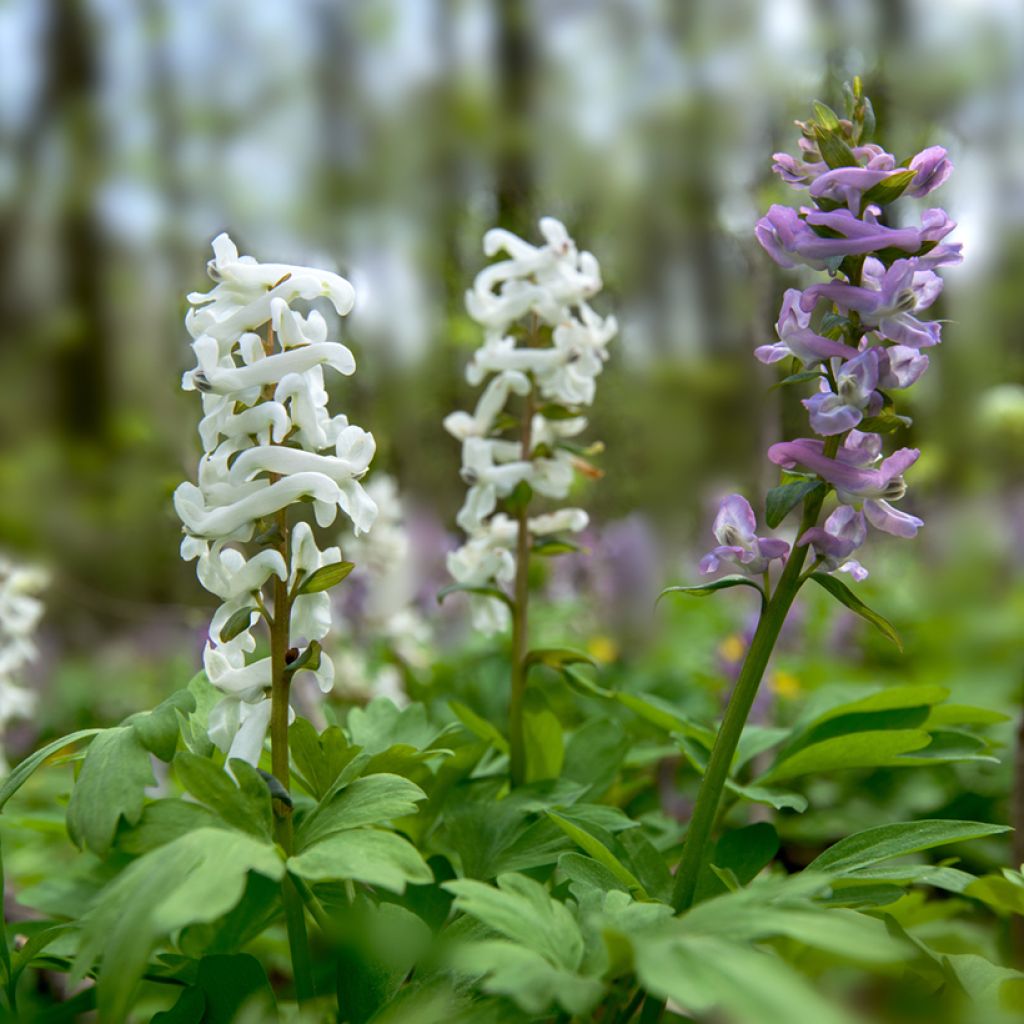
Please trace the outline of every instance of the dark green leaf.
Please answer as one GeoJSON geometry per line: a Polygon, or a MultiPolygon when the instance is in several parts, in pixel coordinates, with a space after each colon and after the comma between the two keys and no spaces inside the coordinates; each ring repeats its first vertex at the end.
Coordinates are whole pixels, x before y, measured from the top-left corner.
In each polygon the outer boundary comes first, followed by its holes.
{"type": "Polygon", "coordinates": [[[512,598],[497,586],[477,586],[466,584],[457,583],[443,587],[437,594],[437,603],[442,603],[445,598],[453,593],[467,593],[494,598],[501,601],[510,608],[515,607],[512,598]]]}
{"type": "Polygon", "coordinates": [[[186,716],[196,709],[195,696],[186,688],[174,694],[157,706],[154,710],[133,715],[122,724],[132,726],[144,746],[162,761],[169,762],[174,756],[180,731],[180,722],[179,711],[186,716]]]}
{"type": "Polygon", "coordinates": [[[227,827],[212,811],[202,805],[175,797],[156,800],[146,805],[138,822],[132,829],[122,829],[118,836],[116,846],[118,850],[137,856],[163,845],[199,828],[208,827],[227,827]]]}
{"type": "Polygon", "coordinates": [[[658,597],[659,602],[665,595],[676,593],[691,596],[707,596],[721,590],[739,586],[746,586],[756,590],[760,594],[763,606],[765,602],[765,596],[762,588],[757,582],[750,578],[738,575],[729,575],[704,584],[686,587],[682,586],[673,586],[664,589],[658,597]]]}
{"type": "Polygon", "coordinates": [[[265,782],[251,766],[237,767],[245,762],[232,761],[232,770],[239,774],[239,786],[225,769],[189,752],[180,752],[174,759],[174,769],[181,783],[194,797],[217,813],[226,824],[241,831],[269,840],[272,834],[272,816],[270,794],[265,782]]]}
{"type": "Polygon", "coordinates": [[[304,579],[297,592],[298,595],[317,593],[331,588],[342,581],[354,570],[355,564],[347,561],[343,561],[320,567],[304,579]]]}
{"type": "Polygon", "coordinates": [[[533,554],[546,557],[551,557],[563,554],[587,552],[585,548],[569,540],[557,538],[547,538],[536,540],[530,549],[533,554]]]}
{"type": "Polygon", "coordinates": [[[859,166],[858,162],[848,144],[838,131],[826,130],[816,126],[814,133],[814,138],[823,160],[832,169],[850,166],[854,167],[859,166]]]}
{"type": "Polygon", "coordinates": [[[549,819],[555,824],[591,857],[607,870],[632,894],[642,899],[646,899],[648,895],[642,884],[636,877],[607,846],[588,831],[562,815],[550,810],[546,812],[549,819]]]}
{"type": "Polygon", "coordinates": [[[759,783],[774,783],[805,775],[822,773],[843,769],[892,766],[901,764],[902,755],[925,748],[931,741],[929,734],[921,729],[894,729],[879,731],[862,731],[840,736],[810,745],[783,759],[760,779],[759,783]]]}
{"type": "Polygon", "coordinates": [[[775,388],[807,382],[814,380],[822,379],[824,375],[819,371],[813,370],[791,374],[782,379],[772,386],[773,390],[775,388]]]}
{"type": "Polygon", "coordinates": [[[0,811],[36,770],[44,765],[58,760],[72,747],[82,740],[93,738],[104,730],[97,728],[90,728],[75,732],[50,742],[21,761],[11,772],[0,787],[0,811]]]}
{"type": "Polygon", "coordinates": [[[791,483],[786,483],[771,489],[766,496],[765,519],[768,526],[773,529],[779,526],[793,508],[810,495],[823,490],[825,485],[820,481],[800,481],[791,483]]]}
{"type": "Polygon", "coordinates": [[[832,846],[809,864],[807,870],[835,875],[846,874],[895,858],[940,846],[1003,833],[1011,831],[1008,826],[968,821],[937,819],[890,824],[874,827],[847,837],[832,846]]]}
{"type": "Polygon", "coordinates": [[[594,659],[585,652],[570,648],[537,648],[528,652],[525,662],[527,668],[537,665],[541,665],[558,670],[568,665],[581,664],[596,665],[594,659]]]}
{"type": "Polygon", "coordinates": [[[84,845],[99,856],[104,857],[112,845],[121,818],[131,825],[137,824],[141,816],[144,803],[144,789],[154,784],[150,755],[131,726],[122,726],[103,731],[92,740],[67,808],[67,824],[69,835],[78,846],[84,845]]]}
{"type": "Polygon", "coordinates": [[[330,726],[318,735],[313,725],[303,717],[298,717],[289,728],[289,743],[292,757],[305,783],[310,787],[312,795],[319,800],[323,797],[342,771],[359,753],[360,748],[350,744],[343,730],[337,726],[330,726]]]}
{"type": "Polygon", "coordinates": [[[902,652],[902,643],[894,627],[885,619],[866,605],[843,583],[827,573],[813,572],[810,577],[846,607],[873,625],[902,652]]]}
{"type": "Polygon", "coordinates": [[[432,872],[415,848],[397,833],[370,828],[361,828],[332,834],[289,859],[287,865],[290,872],[311,882],[354,880],[399,893],[403,893],[407,884],[428,884],[433,881],[432,872]]]}
{"type": "Polygon", "coordinates": [[[531,782],[559,778],[564,758],[563,728],[543,692],[535,687],[529,687],[524,698],[523,727],[525,745],[526,781],[531,782]]]}
{"type": "Polygon", "coordinates": [[[813,101],[813,108],[818,124],[824,129],[828,131],[838,131],[840,128],[840,122],[836,113],[827,105],[819,101],[813,101]]]}
{"type": "Polygon", "coordinates": [[[331,834],[366,825],[381,824],[416,813],[418,801],[426,799],[426,794],[411,781],[400,776],[388,774],[374,774],[357,779],[338,794],[317,808],[301,821],[295,836],[296,850],[301,851],[331,834]]]}
{"type": "Polygon", "coordinates": [[[101,894],[83,921],[82,939],[71,977],[80,980],[102,955],[99,977],[99,1019],[118,1022],[126,1017],[133,993],[158,939],[175,933],[190,924],[214,921],[231,910],[241,899],[250,870],[279,881],[285,868],[276,848],[239,832],[201,828],[154,850],[128,865],[101,894]]]}

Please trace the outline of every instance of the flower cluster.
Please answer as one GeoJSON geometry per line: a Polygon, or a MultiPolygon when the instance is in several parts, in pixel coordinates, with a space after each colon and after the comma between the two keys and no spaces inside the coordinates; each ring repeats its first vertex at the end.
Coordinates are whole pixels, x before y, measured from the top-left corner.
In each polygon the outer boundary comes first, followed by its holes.
{"type": "MultiPolygon", "coordinates": [[[[483,239],[487,256],[507,255],[480,272],[466,298],[467,311],[485,330],[484,341],[467,368],[467,381],[476,387],[490,377],[473,413],[454,412],[445,419],[445,429],[462,443],[462,475],[470,490],[456,520],[468,536],[463,546],[449,555],[448,569],[456,581],[469,589],[510,583],[515,574],[518,524],[503,512],[496,512],[497,504],[524,484],[533,492],[556,500],[566,498],[577,468],[587,469],[573,440],[587,426],[577,407],[592,404],[597,379],[607,358],[607,346],[618,330],[614,317],[600,317],[587,303],[603,287],[598,264],[592,253],[579,251],[563,225],[553,218],[543,218],[539,226],[546,243],[537,247],[502,229],[491,229],[483,239]],[[508,418],[503,409],[513,394],[525,402],[525,418],[517,438],[504,437],[508,418]]],[[[535,538],[585,529],[588,519],[583,509],[568,508],[528,519],[529,534],[535,538]]],[[[474,625],[481,631],[494,632],[508,624],[508,610],[501,600],[478,594],[472,596],[474,625]]]]}
{"type": "MultiPolygon", "coordinates": [[[[5,557],[0,557],[0,731],[13,719],[30,717],[36,707],[36,694],[19,685],[18,678],[24,667],[36,657],[37,652],[33,637],[43,612],[43,604],[35,595],[48,582],[45,573],[38,569],[18,566],[5,557]]],[[[0,770],[6,771],[6,761],[0,751],[0,770]]]]}
{"type": "MultiPolygon", "coordinates": [[[[326,319],[314,308],[305,316],[291,308],[294,301],[326,297],[340,316],[350,312],[355,298],[351,285],[336,274],[302,267],[260,263],[239,253],[227,234],[216,237],[207,271],[217,285],[208,293],[190,293],[186,324],[198,365],[183,376],[183,388],[201,392],[204,415],[198,430],[205,450],[199,464],[197,484],[181,483],[173,500],[185,530],[181,557],[196,561],[200,583],[223,602],[212,620],[203,662],[209,681],[226,695],[210,716],[210,738],[230,756],[257,762],[270,718],[271,658],[249,659],[257,644],[252,632],[260,616],[260,590],[274,578],[285,581],[294,595],[289,623],[291,640],[320,641],[330,628],[331,604],[327,593],[298,594],[302,581],[322,567],[341,561],[339,548],[318,549],[311,526],[299,521],[289,532],[281,517],[296,501],[311,501],[317,524],[329,527],[340,508],[360,532],[370,529],[376,514],[375,504],[359,483],[376,449],[373,437],[341,415],[329,415],[324,367],[349,376],[356,366],[347,347],[329,339],[326,319]],[[259,550],[252,554],[239,546],[249,542],[259,550]]],[[[323,654],[315,671],[322,689],[331,688],[333,663],[323,654]]]]}
{"type": "Polygon", "coordinates": [[[343,543],[344,552],[356,565],[339,606],[342,633],[348,627],[344,648],[336,653],[335,661],[339,685],[347,696],[364,699],[370,696],[385,696],[401,707],[408,703],[403,672],[404,668],[421,669],[428,665],[432,631],[416,604],[417,578],[414,552],[406,523],[405,510],[395,480],[386,474],[376,473],[365,487],[379,509],[373,531],[343,543]],[[368,649],[376,642],[387,647],[383,664],[374,664],[368,649]],[[362,645],[351,644],[352,633],[362,640],[362,645]]]}
{"type": "MultiPolygon", "coordinates": [[[[812,547],[820,568],[847,572],[859,580],[868,572],[849,556],[865,542],[868,525],[899,537],[913,537],[923,521],[893,506],[905,494],[904,472],[919,458],[917,449],[903,448],[883,459],[881,434],[910,422],[894,414],[891,392],[909,387],[925,373],[930,357],[923,351],[940,343],[941,324],[920,318],[941,293],[943,283],[935,269],[961,261],[960,245],[943,241],[956,225],[942,209],[925,209],[917,227],[890,227],[884,208],[903,195],[922,199],[947,179],[953,169],[944,149],[931,146],[902,165],[877,145],[860,142],[864,119],[841,120],[820,104],[816,120],[802,125],[799,157],[775,153],[773,170],[793,189],[806,189],[814,205],[798,209],[774,204],[756,226],[756,237],[771,258],[785,269],[803,265],[829,274],[829,280],[785,292],[776,328],[779,341],[756,348],[755,356],[766,364],[792,359],[796,380],[817,380],[818,393],[804,400],[812,431],[819,436],[775,444],[768,451],[769,459],[784,469],[830,484],[840,503],[822,525],[806,530],[795,543],[812,547]]],[[[720,545],[700,563],[708,574],[725,562],[750,575],[764,573],[772,559],[786,557],[788,544],[756,536],[753,510],[736,494],[725,500],[713,528],[720,545]]]]}

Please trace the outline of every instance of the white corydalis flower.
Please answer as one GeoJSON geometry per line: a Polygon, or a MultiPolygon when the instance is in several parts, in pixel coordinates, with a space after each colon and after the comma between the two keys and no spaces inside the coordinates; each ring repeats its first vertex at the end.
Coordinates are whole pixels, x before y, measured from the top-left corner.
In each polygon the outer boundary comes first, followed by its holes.
{"type": "MultiPolygon", "coordinates": [[[[466,369],[467,382],[478,387],[488,381],[473,413],[454,411],[444,420],[445,429],[462,444],[462,476],[469,489],[456,521],[468,536],[464,546],[449,555],[448,569],[457,582],[469,587],[506,586],[514,579],[518,524],[496,510],[500,500],[508,497],[523,482],[535,493],[556,500],[567,497],[580,463],[568,441],[586,429],[586,419],[565,412],[593,402],[597,379],[607,359],[607,346],[618,330],[614,317],[601,318],[588,303],[603,287],[598,262],[592,254],[579,251],[563,225],[553,218],[542,218],[539,227],[545,243],[537,247],[504,230],[495,228],[484,236],[484,250],[489,257],[503,252],[507,257],[482,269],[466,296],[467,312],[485,328],[485,339],[466,369]],[[542,409],[532,415],[529,451],[524,451],[522,441],[501,436],[504,408],[512,395],[551,403],[551,418],[542,409]],[[512,330],[521,321],[526,332],[512,330]]],[[[580,509],[566,509],[529,520],[530,533],[536,537],[583,530],[588,519],[580,509]]],[[[508,609],[501,600],[481,595],[471,596],[474,626],[491,633],[508,625],[508,609]]]]}
{"type": "MultiPolygon", "coordinates": [[[[204,447],[195,484],[183,482],[174,493],[174,504],[184,528],[181,557],[196,561],[200,583],[223,602],[213,618],[203,664],[210,682],[226,695],[210,716],[210,736],[222,751],[256,764],[262,750],[270,715],[271,659],[250,659],[255,649],[256,595],[274,577],[294,588],[299,579],[342,559],[337,546],[321,551],[308,524],[298,523],[292,531],[288,565],[280,550],[266,547],[252,554],[233,545],[249,542],[283,510],[300,501],[311,501],[317,524],[330,527],[341,509],[358,534],[372,527],[377,507],[360,483],[375,452],[374,438],[340,414],[330,415],[324,369],[348,376],[356,370],[353,355],[343,344],[328,339],[328,325],[320,311],[296,312],[291,303],[326,298],[340,316],[351,311],[355,297],[350,283],[332,272],[281,264],[263,264],[240,254],[227,234],[216,237],[207,271],[216,284],[209,293],[191,293],[186,321],[198,365],[183,376],[182,388],[201,393],[204,415],[198,429],[204,447]],[[247,627],[238,630],[237,616],[252,608],[247,627]],[[231,636],[222,634],[231,621],[231,636]]],[[[297,596],[291,607],[290,638],[306,644],[323,639],[331,625],[331,601],[325,592],[297,596]]],[[[325,692],[333,683],[333,663],[324,653],[314,674],[325,692]]]]}
{"type": "MultiPolygon", "coordinates": [[[[35,595],[47,585],[47,574],[38,568],[19,566],[0,555],[0,730],[5,729],[10,720],[29,717],[34,713],[37,701],[36,693],[19,685],[18,679],[25,666],[38,656],[34,636],[44,610],[43,604],[35,595]]],[[[7,762],[0,750],[0,772],[7,772],[7,762]]]]}

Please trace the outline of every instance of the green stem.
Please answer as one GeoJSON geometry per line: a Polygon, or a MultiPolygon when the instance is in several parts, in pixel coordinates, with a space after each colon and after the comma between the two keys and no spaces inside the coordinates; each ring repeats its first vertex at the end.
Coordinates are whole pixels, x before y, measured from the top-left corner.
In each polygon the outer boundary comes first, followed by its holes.
{"type": "MultiPolygon", "coordinates": [[[[528,521],[528,501],[519,502],[516,516],[518,525],[516,551],[516,569],[512,615],[512,654],[509,714],[509,743],[511,783],[514,787],[524,785],[527,776],[524,710],[527,676],[529,576],[530,540],[528,521]]],[[[534,411],[533,391],[526,396],[521,427],[521,450],[523,459],[528,461],[532,448],[532,422],[534,411]]]]}
{"type": "MultiPolygon", "coordinates": [[[[808,550],[806,546],[793,548],[770,601],[763,610],[713,746],[687,833],[681,862],[677,871],[672,903],[678,912],[692,907],[699,878],[707,859],[708,849],[723,791],[740,738],[768,662],[789,610],[802,583],[801,572],[808,550]]],[[[824,499],[823,490],[807,498],[797,538],[817,523],[824,499]]],[[[828,438],[825,454],[834,458],[840,438],[828,438]]]]}
{"type": "MultiPolygon", "coordinates": [[[[290,642],[291,601],[287,581],[275,578],[273,616],[270,623],[271,661],[271,718],[270,727],[272,774],[287,791],[290,787],[290,774],[288,728],[291,675],[288,670],[288,654],[290,642]]],[[[300,1004],[315,997],[311,960],[302,899],[290,877],[286,873],[281,889],[296,995],[300,1004]]],[[[276,840],[288,857],[293,851],[293,833],[291,808],[282,801],[274,800],[276,840]]],[[[286,566],[290,566],[289,531],[286,511],[282,510],[277,516],[281,537],[279,547],[286,566]]]]}

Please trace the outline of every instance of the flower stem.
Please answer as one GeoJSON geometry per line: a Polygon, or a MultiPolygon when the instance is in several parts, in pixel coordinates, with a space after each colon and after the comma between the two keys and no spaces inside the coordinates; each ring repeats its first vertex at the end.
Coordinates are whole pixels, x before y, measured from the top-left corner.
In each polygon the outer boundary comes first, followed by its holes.
{"type": "MultiPolygon", "coordinates": [[[[289,743],[288,738],[290,685],[291,675],[288,670],[288,654],[290,643],[291,598],[287,581],[274,577],[273,616],[270,623],[271,661],[271,718],[270,727],[272,774],[286,791],[290,788],[289,743]]],[[[290,876],[286,874],[282,882],[281,892],[297,999],[300,1003],[312,999],[315,993],[303,902],[290,876]]],[[[293,852],[293,835],[291,807],[280,800],[274,800],[276,838],[287,856],[293,852]]],[[[290,565],[290,536],[286,510],[278,512],[279,547],[286,566],[290,565]]]]}
{"type": "MultiPolygon", "coordinates": [[[[707,860],[711,836],[734,754],[768,662],[789,610],[803,581],[801,573],[808,549],[802,546],[793,548],[773,594],[761,615],[714,744],[700,787],[685,841],[682,860],[677,871],[672,903],[678,912],[692,907],[701,872],[707,860]]],[[[823,490],[809,496],[805,503],[797,538],[817,523],[825,496],[823,490]]],[[[840,438],[828,438],[825,450],[828,457],[834,457],[840,438]]]]}
{"type": "MultiPolygon", "coordinates": [[[[516,569],[512,618],[512,653],[509,722],[510,774],[512,786],[522,786],[526,780],[526,761],[524,711],[527,669],[529,578],[530,538],[528,524],[528,500],[519,502],[516,515],[518,526],[516,552],[516,569]]],[[[532,390],[525,398],[521,429],[521,451],[523,460],[529,460],[532,447],[532,422],[534,411],[534,401],[532,390]]]]}

